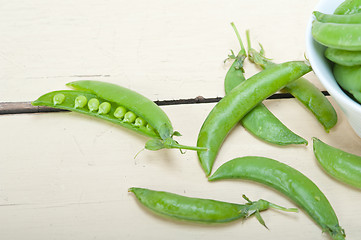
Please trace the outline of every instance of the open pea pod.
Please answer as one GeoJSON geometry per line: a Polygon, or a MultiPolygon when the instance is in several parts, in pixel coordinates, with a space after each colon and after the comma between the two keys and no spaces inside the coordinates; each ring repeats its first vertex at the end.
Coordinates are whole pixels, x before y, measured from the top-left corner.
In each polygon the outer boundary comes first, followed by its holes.
{"type": "Polygon", "coordinates": [[[171,123],[168,117],[162,109],[149,99],[138,93],[129,89],[114,84],[103,82],[86,80],[88,81],[77,81],[66,84],[77,90],[68,90],[54,91],[43,95],[31,103],[36,106],[46,106],[73,111],[102,119],[130,129],[138,133],[153,138],[146,143],[145,148],[149,150],[158,150],[164,148],[173,148],[195,150],[202,150],[202,148],[182,145],[172,139],[173,135],[181,136],[178,132],[174,131],[171,123]]]}

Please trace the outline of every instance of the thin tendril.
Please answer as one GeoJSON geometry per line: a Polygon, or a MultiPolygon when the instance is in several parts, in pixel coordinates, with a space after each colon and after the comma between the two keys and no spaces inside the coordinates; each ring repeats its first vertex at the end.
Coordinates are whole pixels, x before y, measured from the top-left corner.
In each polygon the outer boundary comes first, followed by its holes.
{"type": "Polygon", "coordinates": [[[141,152],[145,150],[145,148],[142,148],[141,150],[137,152],[137,153],[134,157],[135,160],[137,157],[141,152]]]}

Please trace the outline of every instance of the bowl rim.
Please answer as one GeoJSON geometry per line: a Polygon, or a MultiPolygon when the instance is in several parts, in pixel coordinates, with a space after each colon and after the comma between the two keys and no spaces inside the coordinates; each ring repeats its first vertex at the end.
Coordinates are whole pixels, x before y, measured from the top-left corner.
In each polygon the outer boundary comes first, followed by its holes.
{"type": "MultiPolygon", "coordinates": [[[[313,68],[313,66],[317,66],[318,62],[323,60],[329,61],[324,56],[320,56],[317,53],[316,47],[323,49],[322,53],[326,48],[314,40],[311,31],[312,27],[312,23],[314,19],[313,13],[308,22],[306,32],[306,54],[312,67],[313,71],[316,75],[322,84],[330,94],[338,103],[342,109],[344,109],[343,105],[347,105],[348,107],[361,113],[361,104],[355,101],[346,94],[341,88],[336,81],[334,77],[333,72],[331,79],[326,78],[322,72],[319,68],[313,68]]],[[[334,6],[333,10],[344,0],[335,0],[330,8],[330,0],[321,0],[314,9],[314,11],[316,10],[327,13],[328,12],[324,10],[327,6],[329,10],[334,6]]]]}

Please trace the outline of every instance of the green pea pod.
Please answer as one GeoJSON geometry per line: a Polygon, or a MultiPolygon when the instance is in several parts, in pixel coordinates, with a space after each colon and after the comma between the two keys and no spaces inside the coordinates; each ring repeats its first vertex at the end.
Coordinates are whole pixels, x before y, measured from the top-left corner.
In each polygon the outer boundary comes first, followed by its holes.
{"type": "Polygon", "coordinates": [[[344,231],[340,226],[336,215],[333,209],[325,195],[321,191],[310,179],[295,169],[285,164],[269,158],[253,156],[246,156],[248,157],[237,158],[229,161],[220,166],[213,175],[209,177],[210,181],[225,179],[243,179],[250,180],[264,184],[277,190],[285,195],[297,204],[301,209],[305,210],[314,221],[321,227],[323,231],[329,233],[332,238],[339,240],[345,239],[345,235],[344,231]]]}
{"type": "Polygon", "coordinates": [[[351,66],[351,67],[339,65],[340,64],[335,64],[333,70],[334,75],[336,80],[341,87],[348,92],[351,93],[358,102],[361,103],[361,95],[360,97],[361,91],[361,66],[351,66]]]}
{"type": "MultiPolygon", "coordinates": [[[[327,133],[328,131],[336,125],[337,121],[337,114],[335,110],[330,102],[317,87],[310,82],[306,78],[301,77],[284,87],[281,91],[284,92],[288,92],[292,95],[301,103],[315,116],[318,121],[324,128],[327,133]]],[[[249,31],[247,31],[248,48],[248,52],[249,58],[252,62],[264,69],[271,67],[275,65],[272,61],[264,56],[264,50],[261,44],[260,46],[261,48],[260,52],[258,52],[252,48],[249,36],[249,31]]]]}
{"type": "Polygon", "coordinates": [[[353,14],[361,12],[361,0],[346,0],[340,4],[336,9],[334,12],[334,14],[341,14],[339,15],[346,14],[353,14]]]}
{"type": "Polygon", "coordinates": [[[31,104],[37,106],[42,105],[81,113],[103,119],[125,127],[143,135],[154,138],[150,140],[153,144],[146,144],[146,149],[153,150],[158,150],[164,148],[173,148],[195,150],[206,150],[198,147],[180,145],[176,141],[172,139],[173,135],[178,132],[173,132],[173,127],[168,117],[163,110],[152,101],[138,93],[129,89],[114,84],[98,81],[77,81],[66,84],[71,87],[77,90],[67,90],[50,92],[40,97],[31,104]],[[146,121],[141,125],[135,123],[137,116],[146,121]],[[60,96],[63,95],[65,99],[59,98],[63,101],[55,100],[54,96],[60,96]],[[152,127],[146,127],[147,123],[152,127]],[[88,99],[88,105],[85,104],[88,99]],[[106,102],[109,104],[104,104],[106,102]]]}
{"type": "Polygon", "coordinates": [[[313,138],[313,148],[314,154],[316,158],[322,167],[325,171],[327,173],[336,179],[340,181],[361,189],[361,157],[344,151],[340,149],[333,147],[327,144],[316,138],[313,138]]]}
{"type": "Polygon", "coordinates": [[[340,65],[349,66],[356,66],[361,65],[361,51],[350,51],[337,49],[331,48],[327,48],[324,53],[325,57],[331,61],[340,65]]]}
{"type": "Polygon", "coordinates": [[[315,17],[319,22],[330,23],[340,23],[357,24],[361,23],[361,13],[350,14],[348,15],[344,15],[328,14],[322,13],[318,11],[314,11],[313,13],[315,17]]]}
{"type": "Polygon", "coordinates": [[[137,188],[133,187],[128,190],[134,193],[137,199],[146,207],[157,214],[178,220],[183,220],[196,222],[213,223],[221,223],[230,222],[239,219],[244,219],[254,214],[255,214],[260,223],[266,227],[264,222],[259,213],[270,208],[274,208],[279,210],[291,212],[297,212],[297,208],[285,208],[261,199],[257,201],[250,201],[247,197],[243,195],[247,202],[246,204],[239,204],[231,203],[210,199],[194,198],[183,196],[176,194],[162,191],[158,191],[142,188],[137,188]]]}
{"type": "Polygon", "coordinates": [[[311,29],[314,40],[327,47],[338,49],[354,51],[361,51],[361,24],[348,24],[328,23],[324,23],[314,20],[312,24],[312,29],[311,29]]]}
{"type": "MultiPolygon", "coordinates": [[[[289,129],[275,116],[268,110],[264,104],[260,103],[255,107],[241,119],[241,124],[251,133],[257,137],[267,142],[279,145],[298,144],[307,144],[306,140],[294,133],[289,129]]],[[[243,44],[240,36],[233,22],[231,24],[235,31],[241,46],[241,49],[237,56],[232,55],[229,57],[236,60],[233,63],[227,73],[224,81],[225,93],[227,94],[234,88],[242,82],[246,80],[243,73],[243,62],[247,55],[243,44]]]]}
{"type": "Polygon", "coordinates": [[[288,62],[276,65],[274,67],[266,69],[256,74],[237,86],[232,91],[219,101],[209,114],[206,119],[201,128],[198,136],[197,145],[198,147],[207,148],[207,151],[198,151],[198,158],[207,176],[210,174],[215,159],[221,145],[230,131],[248,112],[265,99],[291,82],[299,78],[305,74],[311,71],[311,67],[303,61],[295,61],[293,62],[288,62]]]}
{"type": "Polygon", "coordinates": [[[300,78],[295,81],[289,84],[284,88],[282,90],[290,93],[305,106],[311,111],[316,118],[323,126],[326,132],[327,132],[336,125],[337,121],[337,114],[331,103],[329,101],[316,86],[304,78],[300,78]]]}

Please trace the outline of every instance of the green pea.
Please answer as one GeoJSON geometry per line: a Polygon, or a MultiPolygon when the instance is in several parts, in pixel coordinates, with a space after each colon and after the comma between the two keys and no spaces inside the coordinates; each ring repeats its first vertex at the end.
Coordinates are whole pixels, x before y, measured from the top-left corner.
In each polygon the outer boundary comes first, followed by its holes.
{"type": "Polygon", "coordinates": [[[127,109],[125,107],[121,106],[119,106],[119,108],[118,106],[114,112],[114,115],[116,118],[123,119],[127,111],[127,109]]]}
{"type": "Polygon", "coordinates": [[[345,0],[335,9],[334,14],[338,14],[342,15],[347,14],[353,14],[361,12],[361,0],[345,0]]]}
{"type": "Polygon", "coordinates": [[[110,112],[111,108],[111,104],[108,102],[104,102],[100,104],[99,107],[98,114],[106,114],[110,112]]]}
{"type": "Polygon", "coordinates": [[[331,48],[327,48],[324,54],[326,58],[335,63],[346,66],[354,66],[361,65],[361,51],[350,51],[337,49],[331,48]]]}
{"type": "Polygon", "coordinates": [[[123,121],[124,122],[129,123],[133,123],[137,117],[133,112],[129,111],[125,114],[123,121]]]}
{"type": "Polygon", "coordinates": [[[90,99],[88,103],[88,107],[90,112],[97,111],[99,107],[99,103],[100,104],[98,99],[94,98],[91,98],[93,99],[90,99]]]}
{"type": "MultiPolygon", "coordinates": [[[[274,115],[267,108],[264,104],[260,103],[244,116],[240,121],[244,128],[251,133],[261,139],[267,142],[279,145],[298,144],[307,144],[306,140],[294,133],[289,129],[274,115]]],[[[224,82],[225,93],[227,94],[242,82],[246,81],[244,74],[243,63],[247,55],[246,51],[238,31],[233,22],[231,24],[235,31],[241,46],[241,49],[237,55],[237,56],[232,55],[228,58],[234,59],[234,61],[227,73],[224,82]]],[[[247,33],[248,46],[250,47],[250,43],[248,31],[247,33]]]]}
{"type": "Polygon", "coordinates": [[[289,212],[296,212],[299,210],[295,208],[285,208],[262,199],[255,201],[250,201],[244,194],[243,197],[247,202],[246,204],[240,204],[224,202],[211,199],[195,198],[188,197],[168,192],[149,190],[151,189],[137,188],[133,187],[128,190],[134,193],[139,202],[155,213],[178,220],[182,220],[198,222],[215,223],[221,223],[230,222],[239,219],[245,219],[249,216],[254,214],[259,222],[266,227],[266,226],[259,212],[272,208],[289,212]]]}
{"type": "Polygon", "coordinates": [[[330,14],[326,14],[316,11],[313,12],[313,13],[316,18],[319,22],[334,23],[343,23],[356,24],[361,23],[361,13],[357,13],[349,15],[342,15],[330,14]]]}
{"type": "Polygon", "coordinates": [[[65,95],[61,93],[54,95],[53,100],[54,105],[61,104],[62,104],[65,99],[65,95]]]}
{"type": "MultiPolygon", "coordinates": [[[[337,121],[337,114],[333,106],[323,93],[313,84],[305,78],[302,77],[285,86],[281,91],[284,92],[288,92],[292,95],[310,111],[324,128],[327,133],[328,131],[336,125],[337,121]]],[[[259,52],[250,47],[249,34],[247,30],[248,47],[249,59],[257,65],[264,69],[272,67],[276,65],[268,58],[264,57],[264,50],[262,46],[259,52]]],[[[250,124],[252,124],[252,119],[246,119],[242,121],[250,121],[250,124]]]]}
{"type": "Polygon", "coordinates": [[[303,61],[293,61],[280,64],[277,64],[254,75],[232,90],[232,91],[219,101],[211,111],[203,124],[198,135],[197,146],[206,148],[208,151],[198,151],[198,157],[203,168],[207,176],[210,174],[215,160],[219,150],[223,142],[232,128],[251,110],[266,98],[279,90],[291,82],[299,78],[305,74],[311,71],[311,67],[303,61]]]}
{"type": "Polygon", "coordinates": [[[344,66],[337,64],[335,64],[333,70],[334,75],[337,82],[342,88],[353,95],[357,101],[361,103],[361,80],[360,82],[361,76],[361,66],[344,66]]]}
{"type": "Polygon", "coordinates": [[[277,190],[285,195],[308,213],[311,218],[322,228],[322,231],[326,232],[335,240],[345,240],[345,233],[339,224],[337,216],[327,198],[313,182],[299,171],[283,163],[269,158],[253,156],[246,156],[228,161],[218,168],[213,175],[207,179],[211,181],[226,179],[242,179],[254,181],[271,187],[277,190]]]}
{"type": "Polygon", "coordinates": [[[149,124],[147,124],[146,127],[146,129],[150,131],[154,131],[154,128],[149,124]]]}
{"type": "Polygon", "coordinates": [[[354,51],[361,51],[361,24],[357,24],[325,23],[314,20],[312,24],[312,28],[311,30],[314,40],[323,45],[332,48],[354,51]]]}
{"type": "Polygon", "coordinates": [[[344,151],[340,149],[333,147],[327,144],[316,138],[313,138],[313,146],[314,154],[316,158],[324,170],[330,175],[336,179],[340,181],[361,189],[361,157],[344,151]]]}
{"type": "Polygon", "coordinates": [[[83,95],[79,95],[81,96],[76,97],[75,101],[74,108],[81,108],[85,107],[87,103],[87,98],[83,95]]]}
{"type": "Polygon", "coordinates": [[[142,127],[146,125],[147,124],[145,120],[140,117],[137,117],[135,120],[134,125],[137,127],[142,127]]]}

